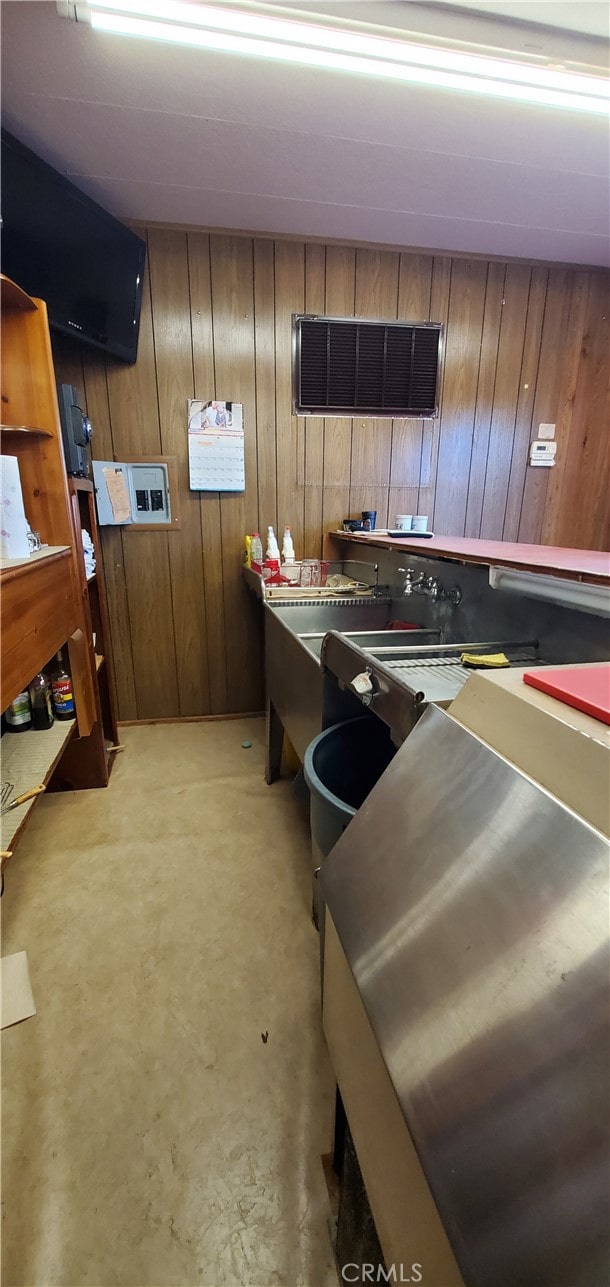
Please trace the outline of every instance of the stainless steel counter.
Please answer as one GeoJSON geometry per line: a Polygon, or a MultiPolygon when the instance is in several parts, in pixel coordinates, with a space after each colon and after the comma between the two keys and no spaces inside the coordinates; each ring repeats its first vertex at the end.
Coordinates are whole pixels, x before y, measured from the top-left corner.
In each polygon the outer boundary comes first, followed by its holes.
{"type": "MultiPolygon", "coordinates": [[[[429,707],[323,866],[321,880],[324,895],[396,1096],[467,1287],[595,1287],[607,1281],[610,1246],[607,1218],[608,1136],[608,848],[603,836],[443,711],[429,707]]],[[[374,1139],[360,1162],[385,1254],[395,1258],[402,1234],[387,1221],[388,1158],[376,1156],[374,1139]]],[[[336,972],[327,956],[324,1008],[330,1051],[350,1047],[342,1028],[348,1013],[331,1001],[336,972]]],[[[411,1241],[411,1259],[422,1261],[423,1283],[443,1287],[426,1273],[425,1230],[419,1245],[411,1241]]],[[[359,1103],[352,1086],[350,1103],[359,1103]]]]}

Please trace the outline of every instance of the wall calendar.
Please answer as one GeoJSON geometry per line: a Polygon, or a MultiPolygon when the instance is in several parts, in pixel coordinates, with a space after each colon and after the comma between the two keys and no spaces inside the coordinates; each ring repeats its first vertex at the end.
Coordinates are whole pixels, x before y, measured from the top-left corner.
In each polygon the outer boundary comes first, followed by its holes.
{"type": "Polygon", "coordinates": [[[245,465],[243,415],[243,405],[236,402],[188,400],[188,449],[190,488],[194,490],[243,492],[245,488],[245,465]]]}

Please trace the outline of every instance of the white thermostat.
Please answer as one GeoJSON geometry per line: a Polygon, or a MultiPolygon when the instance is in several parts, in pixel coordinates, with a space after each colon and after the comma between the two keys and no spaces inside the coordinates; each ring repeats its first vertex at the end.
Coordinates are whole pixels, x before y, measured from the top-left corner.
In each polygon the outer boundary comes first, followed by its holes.
{"type": "Polygon", "coordinates": [[[557,443],[554,441],[537,439],[531,443],[529,460],[531,465],[536,466],[544,466],[549,467],[554,466],[557,447],[557,443]]]}

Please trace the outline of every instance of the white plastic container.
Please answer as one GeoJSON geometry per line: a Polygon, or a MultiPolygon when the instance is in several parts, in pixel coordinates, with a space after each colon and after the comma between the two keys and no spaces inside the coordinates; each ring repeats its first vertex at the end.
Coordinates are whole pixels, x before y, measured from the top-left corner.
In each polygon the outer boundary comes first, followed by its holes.
{"type": "Polygon", "coordinates": [[[251,562],[261,567],[263,562],[263,551],[261,538],[259,533],[253,533],[250,550],[251,562]]]}
{"type": "Polygon", "coordinates": [[[295,562],[295,554],[290,527],[286,526],[284,530],[282,548],[282,561],[287,564],[291,564],[295,562]]]}
{"type": "Polygon", "coordinates": [[[267,532],[267,539],[266,558],[280,561],[280,553],[278,543],[272,526],[270,525],[267,532]]]}
{"type": "Polygon", "coordinates": [[[12,559],[27,558],[30,554],[30,545],[28,539],[28,525],[24,509],[18,458],[3,454],[0,458],[1,518],[0,554],[2,558],[12,559]]]}

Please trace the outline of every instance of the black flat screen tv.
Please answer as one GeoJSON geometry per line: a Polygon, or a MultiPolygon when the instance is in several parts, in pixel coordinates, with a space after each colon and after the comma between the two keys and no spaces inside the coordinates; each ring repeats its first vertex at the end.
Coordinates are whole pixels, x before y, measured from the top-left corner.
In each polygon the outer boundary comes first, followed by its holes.
{"type": "Polygon", "coordinates": [[[1,211],[2,215],[1,259],[3,272],[28,293],[46,301],[50,326],[132,364],[136,360],[146,243],[25,146],[3,128],[1,153],[2,167],[1,211]]]}

